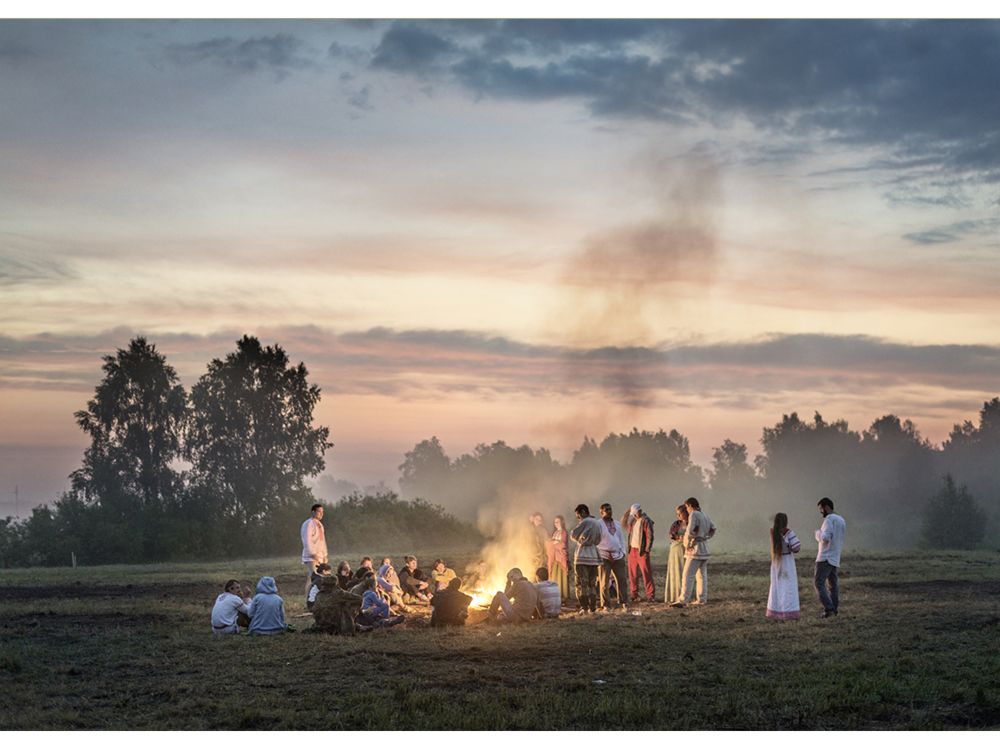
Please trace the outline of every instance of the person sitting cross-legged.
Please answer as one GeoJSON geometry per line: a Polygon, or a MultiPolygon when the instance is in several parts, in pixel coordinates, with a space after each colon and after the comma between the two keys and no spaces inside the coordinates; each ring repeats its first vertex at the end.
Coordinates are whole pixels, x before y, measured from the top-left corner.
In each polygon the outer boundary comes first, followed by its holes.
{"type": "Polygon", "coordinates": [[[224,585],[224,591],[218,596],[211,615],[211,621],[213,633],[218,634],[238,634],[242,628],[246,628],[250,624],[249,611],[250,599],[244,595],[240,582],[235,579],[231,579],[224,585]]]}
{"type": "Polygon", "coordinates": [[[432,595],[447,588],[450,581],[456,577],[456,573],[453,569],[448,567],[443,559],[436,559],[430,574],[431,587],[430,587],[432,595]]]}
{"type": "Polygon", "coordinates": [[[529,622],[535,613],[538,602],[538,594],[533,584],[525,578],[519,568],[512,568],[507,575],[507,583],[504,592],[497,592],[493,598],[488,613],[489,619],[501,622],[529,622]]]}
{"type": "Polygon", "coordinates": [[[464,625],[468,617],[468,608],[474,599],[461,591],[462,579],[455,577],[448,582],[447,587],[435,593],[431,599],[432,612],[431,621],[432,626],[464,625]]]}
{"type": "Polygon", "coordinates": [[[284,633],[287,628],[283,600],[278,593],[274,578],[270,576],[262,576],[259,581],[256,588],[256,593],[249,607],[251,621],[248,632],[252,635],[272,635],[284,633]]]}
{"type": "Polygon", "coordinates": [[[417,566],[417,559],[409,555],[404,557],[404,567],[399,573],[399,582],[406,602],[406,596],[411,601],[427,603],[431,592],[429,579],[417,566]]]}
{"type": "Polygon", "coordinates": [[[403,615],[391,616],[389,605],[376,590],[377,586],[375,578],[369,578],[366,582],[368,587],[363,596],[361,610],[356,619],[357,624],[363,627],[371,628],[390,627],[399,623],[404,619],[403,615]]]}

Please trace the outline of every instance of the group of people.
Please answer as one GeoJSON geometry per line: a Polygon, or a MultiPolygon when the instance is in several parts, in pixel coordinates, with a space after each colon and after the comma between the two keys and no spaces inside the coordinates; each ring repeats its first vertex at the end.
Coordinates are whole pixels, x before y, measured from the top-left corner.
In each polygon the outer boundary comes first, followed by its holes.
{"type": "MultiPolygon", "coordinates": [[[[599,507],[600,519],[591,516],[589,507],[583,503],[575,508],[577,524],[567,532],[564,517],[556,515],[551,533],[545,532],[541,513],[532,514],[531,520],[536,546],[535,559],[547,561],[549,577],[558,584],[563,600],[570,600],[569,578],[572,569],[576,598],[581,614],[616,608],[627,609],[632,602],[656,600],[652,560],[655,524],[638,503],[631,505],[618,521],[610,503],[606,502],[599,507]],[[571,569],[568,546],[570,539],[576,543],[571,569]]],[[[687,606],[697,594],[697,603],[706,604],[708,595],[707,562],[709,558],[708,541],[716,532],[716,527],[702,509],[697,498],[691,497],[675,509],[677,519],[669,529],[670,547],[667,564],[667,583],[663,601],[677,607],[687,606]]]]}
{"type": "MultiPolygon", "coordinates": [[[[541,512],[529,516],[535,569],[533,582],[516,567],[507,572],[505,590],[494,593],[487,614],[488,620],[515,622],[556,618],[570,600],[571,573],[579,614],[627,608],[634,602],[656,600],[652,561],[654,522],[636,502],[616,521],[611,504],[603,502],[595,519],[585,503],[575,507],[576,524],[569,530],[562,515],[554,517],[552,530],[546,529],[541,512]],[[576,542],[570,566],[569,541],[576,542]]],[[[426,574],[413,556],[405,556],[403,567],[397,571],[390,557],[383,557],[377,569],[371,557],[363,557],[355,571],[345,559],[333,570],[329,563],[323,523],[324,507],[317,503],[301,528],[302,562],[307,565],[306,606],[312,612],[324,592],[343,591],[355,597],[352,628],[373,629],[399,624],[414,606],[430,605],[432,626],[465,624],[473,598],[463,590],[478,591],[488,580],[486,563],[480,560],[466,569],[464,582],[443,559],[437,559],[426,574]]],[[[673,607],[704,605],[708,600],[708,542],[716,533],[716,527],[693,496],[675,508],[676,519],[670,527],[664,602],[673,607]]],[[[227,581],[212,610],[212,632],[273,634],[287,631],[284,606],[273,577],[262,576],[251,599],[238,580],[227,581]]],[[[795,557],[802,543],[789,527],[787,513],[777,513],[770,533],[771,576],[766,616],[778,620],[793,620],[801,617],[795,557]]],[[[819,546],[813,582],[823,608],[822,617],[836,616],[839,610],[839,570],[846,525],[826,496],[817,503],[824,520],[815,537],[819,546]]]]}

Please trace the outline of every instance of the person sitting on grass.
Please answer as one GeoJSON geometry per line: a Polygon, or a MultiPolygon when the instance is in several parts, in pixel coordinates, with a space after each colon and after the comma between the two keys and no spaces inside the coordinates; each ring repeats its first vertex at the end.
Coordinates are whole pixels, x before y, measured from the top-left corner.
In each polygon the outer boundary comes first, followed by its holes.
{"type": "Polygon", "coordinates": [[[358,569],[354,571],[352,575],[353,581],[352,586],[366,577],[366,573],[369,572],[375,573],[371,557],[365,556],[360,560],[358,569]]]}
{"type": "Polygon", "coordinates": [[[535,613],[538,602],[538,594],[533,584],[525,578],[519,568],[512,568],[507,575],[507,582],[504,592],[497,592],[493,598],[488,613],[488,619],[492,621],[517,623],[530,621],[535,613]]]}
{"type": "Polygon", "coordinates": [[[547,567],[539,567],[536,571],[536,582],[534,586],[538,595],[537,615],[539,619],[558,618],[561,611],[561,593],[558,583],[549,580],[547,567]]]}
{"type": "Polygon", "coordinates": [[[364,593],[360,612],[356,618],[356,623],[364,628],[372,629],[382,627],[390,627],[403,621],[403,615],[391,616],[389,605],[380,595],[377,590],[377,585],[374,578],[368,578],[367,583],[367,589],[364,593]]]}
{"type": "Polygon", "coordinates": [[[272,576],[263,576],[258,582],[255,595],[249,606],[250,624],[248,632],[252,635],[272,635],[284,633],[287,628],[283,600],[278,594],[276,583],[272,576]]]}
{"type": "Polygon", "coordinates": [[[409,555],[404,558],[404,567],[399,574],[399,581],[404,597],[404,602],[408,596],[410,600],[425,603],[429,602],[430,582],[427,576],[417,566],[417,559],[409,555]]]}
{"type": "Polygon", "coordinates": [[[391,558],[386,557],[382,559],[382,564],[379,568],[376,579],[379,591],[397,611],[408,612],[409,610],[403,600],[403,592],[398,574],[392,564],[391,558]]]}
{"type": "Polygon", "coordinates": [[[431,594],[445,590],[448,586],[449,582],[455,578],[456,574],[454,570],[448,567],[443,559],[437,559],[430,574],[431,586],[431,594]]]}
{"type": "Polygon", "coordinates": [[[320,580],[332,576],[332,570],[329,564],[325,563],[320,563],[316,568],[312,578],[312,584],[306,600],[306,606],[307,610],[312,611],[319,589],[320,580]]]}
{"type": "Polygon", "coordinates": [[[251,601],[242,590],[240,582],[235,579],[230,579],[225,583],[223,592],[218,596],[212,610],[211,619],[212,631],[216,634],[238,634],[241,628],[246,628],[250,625],[249,606],[251,601]]]}
{"type": "Polygon", "coordinates": [[[343,560],[337,565],[336,575],[339,587],[343,590],[349,589],[353,584],[355,582],[353,574],[348,561],[343,560]]]}
{"type": "Polygon", "coordinates": [[[432,613],[430,624],[435,627],[453,625],[463,626],[468,616],[468,607],[474,599],[460,590],[463,582],[461,578],[454,577],[448,583],[446,588],[435,593],[431,599],[432,613]]]}

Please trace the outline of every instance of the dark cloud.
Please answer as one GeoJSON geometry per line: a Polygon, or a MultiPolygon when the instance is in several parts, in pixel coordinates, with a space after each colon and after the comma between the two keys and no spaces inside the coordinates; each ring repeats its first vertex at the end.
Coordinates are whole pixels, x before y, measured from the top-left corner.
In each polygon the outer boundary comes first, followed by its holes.
{"type": "Polygon", "coordinates": [[[0,64],[6,64],[17,65],[31,60],[38,55],[32,48],[20,41],[7,39],[0,39],[0,64]]]}
{"type": "Polygon", "coordinates": [[[281,33],[273,35],[238,39],[231,37],[220,37],[188,44],[173,44],[166,46],[167,57],[175,63],[185,65],[206,63],[245,73],[267,71],[282,77],[294,71],[310,68],[315,63],[303,41],[292,35],[281,33]]]}
{"type": "Polygon", "coordinates": [[[384,35],[374,63],[401,72],[427,72],[431,65],[477,95],[530,100],[578,98],[600,117],[725,123],[744,117],[766,131],[801,137],[816,136],[839,143],[888,147],[891,157],[872,168],[903,170],[940,166],[986,181],[1000,179],[1000,98],[992,95],[1000,86],[1000,23],[993,21],[565,21],[533,20],[448,26],[430,22],[391,25],[384,35]]]}
{"type": "Polygon", "coordinates": [[[433,32],[419,26],[404,24],[395,24],[386,31],[374,53],[371,63],[372,67],[386,69],[398,72],[418,73],[426,71],[442,58],[456,49],[453,43],[433,32]]]}

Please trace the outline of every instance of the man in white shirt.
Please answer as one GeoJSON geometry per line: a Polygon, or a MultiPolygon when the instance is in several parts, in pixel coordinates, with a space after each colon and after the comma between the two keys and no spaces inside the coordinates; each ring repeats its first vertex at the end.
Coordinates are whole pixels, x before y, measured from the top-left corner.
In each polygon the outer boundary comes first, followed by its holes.
{"type": "Polygon", "coordinates": [[[603,503],[600,507],[602,534],[601,542],[597,545],[601,560],[598,583],[601,610],[606,611],[611,610],[609,593],[611,576],[614,575],[620,606],[626,610],[629,602],[628,585],[628,564],[625,552],[624,539],[621,526],[613,517],[612,506],[608,503],[603,503]]]}
{"type": "Polygon", "coordinates": [[[834,508],[833,500],[824,497],[817,504],[824,520],[820,529],[815,532],[815,537],[819,545],[816,561],[814,582],[820,601],[824,608],[822,619],[837,615],[839,610],[839,568],[846,527],[844,519],[833,512],[834,508]]]}
{"type": "Polygon", "coordinates": [[[307,576],[305,594],[307,598],[312,585],[312,577],[317,565],[328,562],[328,555],[323,524],[324,508],[322,504],[317,503],[312,506],[311,515],[301,526],[300,534],[303,547],[301,562],[307,566],[307,576]]]}

